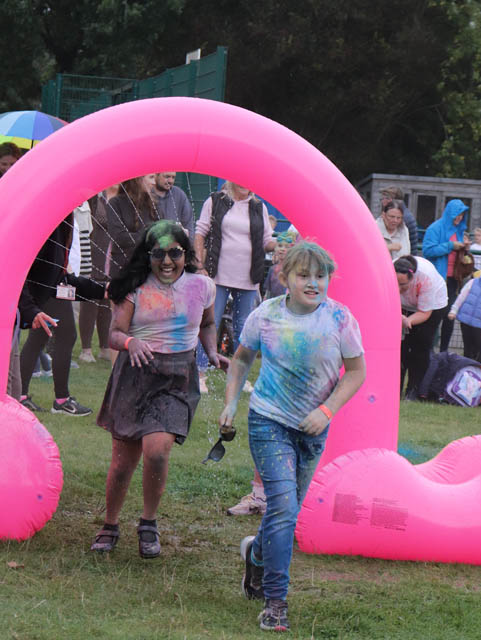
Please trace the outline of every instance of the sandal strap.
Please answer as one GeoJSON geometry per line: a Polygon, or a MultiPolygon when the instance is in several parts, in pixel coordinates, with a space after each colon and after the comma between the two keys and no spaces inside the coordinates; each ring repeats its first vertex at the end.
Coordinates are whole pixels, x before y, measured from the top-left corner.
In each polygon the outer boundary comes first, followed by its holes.
{"type": "Polygon", "coordinates": [[[103,529],[96,534],[95,540],[97,543],[100,538],[101,537],[108,536],[114,539],[115,539],[119,538],[120,534],[121,533],[117,530],[103,529]]]}
{"type": "Polygon", "coordinates": [[[155,534],[159,537],[160,537],[160,535],[157,527],[156,526],[146,525],[139,525],[137,528],[137,533],[139,534],[145,531],[146,532],[151,532],[155,534]]]}

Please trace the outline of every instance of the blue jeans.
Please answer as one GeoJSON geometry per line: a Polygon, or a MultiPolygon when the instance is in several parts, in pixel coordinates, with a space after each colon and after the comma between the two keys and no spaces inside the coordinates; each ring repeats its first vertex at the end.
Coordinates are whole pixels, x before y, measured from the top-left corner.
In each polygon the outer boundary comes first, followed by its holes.
{"type": "Polygon", "coordinates": [[[256,563],[264,566],[263,587],[265,598],[286,600],[289,581],[289,567],[292,555],[295,527],[299,511],[327,439],[328,428],[319,436],[311,436],[290,428],[250,410],[248,415],[250,449],[257,469],[263,481],[267,504],[266,511],[254,541],[252,549],[256,563]]]}
{"type": "MultiPolygon", "coordinates": [[[[233,326],[234,350],[238,348],[240,335],[245,322],[248,316],[255,307],[255,303],[258,296],[258,290],[248,290],[231,288],[220,285],[216,285],[216,295],[214,307],[215,324],[218,329],[224,312],[229,294],[233,297],[233,316],[232,320],[233,326]]],[[[199,340],[197,355],[197,362],[199,370],[206,371],[208,364],[208,358],[199,340]]]]}

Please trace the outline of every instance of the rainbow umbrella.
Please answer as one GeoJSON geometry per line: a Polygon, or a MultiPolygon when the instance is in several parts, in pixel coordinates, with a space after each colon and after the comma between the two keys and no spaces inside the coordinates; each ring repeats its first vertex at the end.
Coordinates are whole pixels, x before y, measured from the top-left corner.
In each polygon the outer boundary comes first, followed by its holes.
{"type": "Polygon", "coordinates": [[[11,142],[24,149],[29,149],[58,129],[69,123],[58,118],[38,111],[33,110],[31,111],[20,111],[6,112],[0,115],[0,143],[7,142],[11,142]]]}

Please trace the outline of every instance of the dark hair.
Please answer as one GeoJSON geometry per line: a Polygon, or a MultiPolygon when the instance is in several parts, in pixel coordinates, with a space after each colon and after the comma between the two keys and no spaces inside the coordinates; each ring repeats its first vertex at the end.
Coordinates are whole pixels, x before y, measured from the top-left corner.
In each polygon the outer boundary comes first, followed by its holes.
{"type": "Polygon", "coordinates": [[[417,271],[417,262],[414,256],[410,255],[406,255],[397,259],[394,263],[394,268],[396,273],[404,274],[408,276],[408,280],[412,280],[415,272],[417,271]]]}
{"type": "Polygon", "coordinates": [[[0,144],[0,157],[10,155],[14,157],[18,160],[22,156],[22,152],[16,144],[9,142],[4,143],[0,144]]]}
{"type": "Polygon", "coordinates": [[[187,235],[179,223],[169,220],[161,220],[150,225],[143,230],[141,237],[135,248],[130,260],[121,271],[119,275],[110,282],[108,293],[110,299],[117,304],[124,300],[126,296],[144,283],[151,272],[151,265],[149,252],[158,242],[161,246],[164,239],[165,246],[175,240],[185,251],[185,271],[195,273],[198,269],[198,262],[187,235]]]}
{"type": "Polygon", "coordinates": [[[127,198],[134,207],[135,211],[134,230],[138,230],[141,223],[141,218],[139,212],[148,213],[151,220],[156,220],[158,217],[154,206],[151,194],[143,187],[143,176],[142,176],[123,181],[119,188],[118,196],[127,198]]]}
{"type": "Polygon", "coordinates": [[[402,201],[398,200],[392,200],[384,206],[382,208],[382,212],[385,213],[389,210],[393,209],[397,209],[401,211],[404,214],[402,201]]]}

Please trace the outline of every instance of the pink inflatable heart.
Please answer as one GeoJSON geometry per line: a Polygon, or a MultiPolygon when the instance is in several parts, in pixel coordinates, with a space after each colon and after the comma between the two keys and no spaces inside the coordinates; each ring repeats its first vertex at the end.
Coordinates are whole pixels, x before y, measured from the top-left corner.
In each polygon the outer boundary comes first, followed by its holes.
{"type": "Polygon", "coordinates": [[[431,461],[418,466],[411,465],[406,459],[394,452],[384,449],[368,449],[353,451],[337,458],[316,472],[299,515],[296,534],[300,549],[309,553],[347,554],[390,559],[481,564],[481,463],[481,436],[472,436],[451,443],[431,461]]]}

